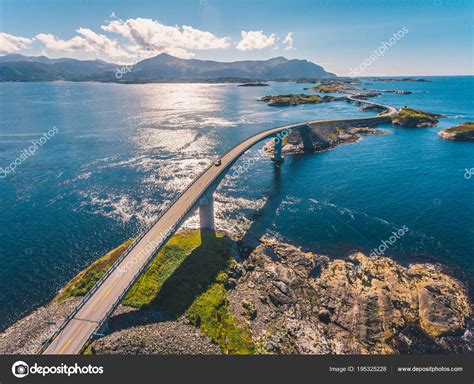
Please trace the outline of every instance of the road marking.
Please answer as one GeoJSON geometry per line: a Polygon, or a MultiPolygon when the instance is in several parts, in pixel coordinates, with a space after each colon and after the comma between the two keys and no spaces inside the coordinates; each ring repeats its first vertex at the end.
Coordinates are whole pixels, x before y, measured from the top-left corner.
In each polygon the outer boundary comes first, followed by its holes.
{"type": "Polygon", "coordinates": [[[108,296],[111,292],[115,286],[120,280],[121,279],[116,279],[116,280],[106,293],[104,295],[96,306],[95,306],[94,310],[95,312],[102,303],[108,296]]]}
{"type": "Polygon", "coordinates": [[[78,334],[84,326],[84,324],[81,324],[79,328],[74,334],[65,344],[61,349],[59,352],[59,354],[62,354],[65,350],[78,334]]]}

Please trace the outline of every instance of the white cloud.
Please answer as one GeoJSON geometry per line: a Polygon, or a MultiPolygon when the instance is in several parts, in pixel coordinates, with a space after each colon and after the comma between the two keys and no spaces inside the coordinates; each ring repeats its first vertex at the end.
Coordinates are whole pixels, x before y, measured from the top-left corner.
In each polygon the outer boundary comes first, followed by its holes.
{"type": "Polygon", "coordinates": [[[289,32],[283,41],[284,49],[285,50],[292,50],[294,49],[293,44],[293,32],[289,32]]]}
{"type": "Polygon", "coordinates": [[[75,31],[83,37],[92,48],[92,49],[98,53],[102,53],[107,57],[117,59],[127,59],[130,55],[127,51],[120,47],[116,41],[109,39],[106,35],[98,34],[91,30],[86,28],[80,28],[75,31]]]}
{"type": "Polygon", "coordinates": [[[272,46],[276,43],[277,39],[275,34],[271,34],[270,36],[266,36],[262,31],[241,31],[241,35],[242,39],[238,43],[236,46],[237,50],[246,51],[257,49],[263,49],[272,46]]]}
{"type": "Polygon", "coordinates": [[[185,25],[181,27],[165,25],[158,21],[151,19],[139,18],[124,20],[112,20],[108,24],[100,26],[104,31],[117,34],[127,39],[133,44],[137,46],[133,48],[136,52],[140,46],[142,50],[154,51],[157,53],[165,52],[183,58],[188,58],[194,55],[187,50],[201,50],[227,48],[230,44],[230,39],[226,37],[221,38],[216,36],[210,32],[204,31],[185,25]]]}
{"type": "MultiPolygon", "coordinates": [[[[46,49],[46,52],[60,54],[71,53],[67,56],[79,58],[96,58],[121,64],[132,64],[149,57],[162,53],[167,53],[174,56],[188,59],[194,56],[194,51],[226,48],[230,46],[232,40],[228,37],[219,37],[210,32],[202,30],[186,25],[167,25],[149,18],[138,18],[123,20],[119,18],[112,12],[109,19],[101,28],[106,34],[97,33],[90,29],[81,27],[75,30],[76,35],[68,39],[62,39],[49,33],[40,33],[31,38],[15,36],[0,32],[0,53],[8,53],[21,51],[27,49],[35,41],[40,45],[39,49],[46,49]],[[117,40],[110,38],[110,34],[116,34],[117,40]]],[[[279,39],[276,34],[266,35],[261,31],[241,31],[241,39],[235,46],[238,50],[245,51],[258,50],[272,47],[276,49],[279,39]]],[[[287,50],[293,49],[293,33],[289,32],[283,41],[282,49],[287,50]]]]}
{"type": "Polygon", "coordinates": [[[89,51],[91,50],[89,45],[85,39],[77,36],[68,40],[62,40],[57,38],[51,34],[46,34],[43,33],[36,35],[35,39],[42,43],[49,49],[55,51],[64,51],[73,52],[78,50],[82,50],[89,51]]]}
{"type": "Polygon", "coordinates": [[[6,54],[20,51],[28,48],[32,41],[31,39],[12,35],[6,33],[0,32],[0,53],[4,53],[6,54]]]}
{"type": "Polygon", "coordinates": [[[79,28],[75,31],[81,36],[76,36],[68,40],[62,40],[57,38],[51,34],[40,34],[36,35],[36,39],[45,45],[50,50],[54,51],[77,52],[86,52],[95,53],[98,58],[109,59],[123,61],[129,61],[130,53],[118,46],[118,43],[104,35],[98,34],[91,30],[86,28],[79,28]]]}

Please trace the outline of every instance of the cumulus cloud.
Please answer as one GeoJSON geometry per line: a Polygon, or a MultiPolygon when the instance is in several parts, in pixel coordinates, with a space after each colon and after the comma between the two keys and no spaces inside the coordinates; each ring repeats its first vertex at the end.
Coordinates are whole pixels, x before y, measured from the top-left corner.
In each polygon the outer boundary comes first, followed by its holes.
{"type": "Polygon", "coordinates": [[[292,50],[294,49],[293,44],[293,32],[289,32],[286,36],[284,40],[283,39],[284,50],[292,50]]]}
{"type": "Polygon", "coordinates": [[[36,35],[35,39],[44,44],[48,49],[56,51],[67,51],[72,52],[78,50],[88,50],[89,47],[85,39],[78,36],[68,40],[62,40],[55,37],[54,35],[41,33],[41,34],[36,35]]]}
{"type": "Polygon", "coordinates": [[[0,53],[6,54],[20,51],[28,48],[32,41],[31,39],[12,35],[6,33],[0,32],[0,53]]]}
{"type": "MultiPolygon", "coordinates": [[[[231,44],[231,39],[227,37],[220,37],[208,31],[198,29],[188,25],[167,25],[159,21],[149,18],[119,19],[113,11],[109,19],[100,27],[105,34],[98,33],[88,28],[79,28],[75,30],[76,35],[68,39],[62,39],[50,33],[40,33],[31,38],[15,36],[0,32],[0,53],[10,53],[25,50],[35,41],[51,52],[72,53],[72,57],[93,57],[122,64],[132,64],[140,60],[162,53],[167,53],[174,56],[187,59],[194,56],[194,51],[228,48],[231,44]],[[116,40],[108,36],[118,38],[116,40]]],[[[236,49],[242,51],[258,50],[271,47],[278,48],[276,43],[280,40],[276,34],[265,35],[261,29],[256,31],[241,31],[241,40],[235,44],[236,49]]],[[[293,49],[293,35],[290,31],[283,40],[281,48],[285,50],[293,49]]]]}
{"type": "Polygon", "coordinates": [[[246,51],[258,49],[262,49],[273,46],[276,42],[277,38],[275,34],[271,34],[269,37],[265,35],[262,30],[258,31],[241,31],[241,40],[237,43],[236,48],[242,51],[246,51]]]}
{"type": "Polygon", "coordinates": [[[68,40],[59,39],[51,34],[38,34],[35,38],[49,49],[53,51],[78,52],[91,52],[95,53],[97,57],[101,57],[109,59],[120,60],[127,60],[131,55],[125,50],[119,47],[118,43],[104,35],[98,34],[91,30],[86,28],[79,28],[75,31],[81,36],[76,36],[68,40]]]}
{"type": "Polygon", "coordinates": [[[104,31],[117,34],[125,38],[135,45],[134,50],[142,49],[153,50],[157,53],[164,52],[183,58],[193,57],[193,53],[187,50],[201,50],[227,48],[230,44],[230,39],[227,37],[218,37],[210,32],[197,29],[190,26],[183,25],[183,27],[166,25],[156,20],[143,18],[134,18],[136,19],[119,20],[113,20],[101,26],[104,31]]]}

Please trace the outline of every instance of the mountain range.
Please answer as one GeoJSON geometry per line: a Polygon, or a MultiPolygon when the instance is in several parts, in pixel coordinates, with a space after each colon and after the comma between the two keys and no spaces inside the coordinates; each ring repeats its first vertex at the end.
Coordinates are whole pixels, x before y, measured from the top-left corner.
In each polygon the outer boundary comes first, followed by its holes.
{"type": "Polygon", "coordinates": [[[99,60],[79,60],[68,58],[51,59],[45,56],[26,56],[18,54],[5,55],[0,57],[0,81],[15,81],[19,82],[38,81],[89,81],[145,83],[176,80],[187,81],[197,81],[201,80],[214,81],[230,79],[261,80],[282,80],[308,78],[321,78],[336,77],[334,73],[327,72],[320,66],[306,60],[290,60],[283,57],[278,57],[262,61],[247,61],[221,62],[208,60],[182,59],[164,53],[141,61],[132,66],[119,65],[99,60]]]}

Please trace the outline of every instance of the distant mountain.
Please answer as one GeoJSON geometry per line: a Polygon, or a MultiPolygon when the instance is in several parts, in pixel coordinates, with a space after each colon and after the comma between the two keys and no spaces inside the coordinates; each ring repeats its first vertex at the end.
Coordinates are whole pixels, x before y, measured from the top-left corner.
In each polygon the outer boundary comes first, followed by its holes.
{"type": "Polygon", "coordinates": [[[283,57],[279,57],[264,61],[249,61],[221,62],[205,60],[199,60],[193,59],[189,60],[177,58],[167,54],[160,54],[158,56],[144,60],[136,64],[131,72],[129,77],[138,80],[173,79],[197,79],[202,78],[206,79],[219,78],[241,78],[266,80],[283,79],[308,78],[319,78],[336,77],[336,75],[325,71],[322,67],[305,60],[289,60],[283,57]]]}
{"type": "Polygon", "coordinates": [[[46,64],[54,63],[54,59],[49,59],[48,57],[44,56],[27,56],[19,54],[9,54],[11,55],[0,56],[0,63],[5,62],[34,62],[46,64]]]}
{"type": "Polygon", "coordinates": [[[26,56],[18,54],[13,54],[0,57],[0,81],[48,81],[61,80],[82,81],[95,80],[100,81],[108,78],[113,80],[116,67],[116,65],[99,60],[85,60],[85,61],[68,58],[51,59],[44,56],[26,56]]]}
{"type": "Polygon", "coordinates": [[[189,60],[177,58],[167,54],[161,54],[152,58],[143,60],[133,66],[129,67],[130,71],[125,71],[118,80],[115,75],[118,69],[124,66],[109,63],[98,60],[89,60],[85,61],[67,58],[53,59],[42,56],[34,57],[14,54],[0,57],[0,81],[46,81],[59,80],[82,81],[135,82],[151,82],[177,80],[189,80],[244,79],[273,80],[279,79],[320,78],[336,77],[335,74],[327,72],[320,66],[305,60],[289,60],[283,57],[279,57],[264,61],[247,61],[223,62],[193,59],[189,60]]]}

